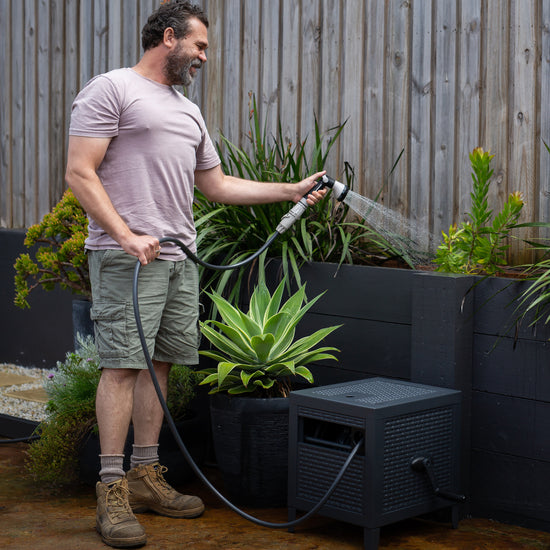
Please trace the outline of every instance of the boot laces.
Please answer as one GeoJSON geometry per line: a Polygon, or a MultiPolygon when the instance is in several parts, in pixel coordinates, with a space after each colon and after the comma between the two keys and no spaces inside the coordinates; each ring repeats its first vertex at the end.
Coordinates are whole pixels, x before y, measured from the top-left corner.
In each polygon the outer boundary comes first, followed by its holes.
{"type": "Polygon", "coordinates": [[[163,488],[165,492],[170,494],[176,491],[168,484],[163,475],[168,469],[168,468],[162,465],[158,465],[155,469],[156,479],[159,485],[163,488]]]}
{"type": "Polygon", "coordinates": [[[128,488],[123,486],[118,482],[115,486],[110,487],[106,495],[107,505],[108,506],[110,515],[114,518],[119,519],[124,516],[133,515],[129,503],[128,498],[129,492],[128,488]]]}

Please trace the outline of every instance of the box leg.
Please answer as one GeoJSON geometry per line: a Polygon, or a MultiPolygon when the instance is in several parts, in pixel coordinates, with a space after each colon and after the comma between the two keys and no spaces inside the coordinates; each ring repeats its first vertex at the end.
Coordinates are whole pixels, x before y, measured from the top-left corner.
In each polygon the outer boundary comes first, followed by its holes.
{"type": "MultiPolygon", "coordinates": [[[[288,510],[288,522],[291,522],[295,520],[296,518],[296,508],[292,507],[289,507],[288,510]]],[[[295,528],[293,527],[289,527],[287,531],[293,533],[295,530],[295,528]]]]}
{"type": "Polygon", "coordinates": [[[459,507],[460,506],[456,505],[451,507],[451,520],[453,530],[458,528],[459,520],[459,507]]]}
{"type": "Polygon", "coordinates": [[[364,550],[378,550],[379,541],[380,533],[380,528],[370,528],[364,527],[364,550]]]}

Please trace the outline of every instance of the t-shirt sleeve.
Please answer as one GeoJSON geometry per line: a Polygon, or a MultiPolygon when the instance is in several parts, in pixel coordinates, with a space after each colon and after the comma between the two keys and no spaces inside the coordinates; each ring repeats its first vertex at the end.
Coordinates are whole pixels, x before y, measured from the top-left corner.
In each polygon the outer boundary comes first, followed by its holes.
{"type": "Polygon", "coordinates": [[[108,78],[103,75],[99,75],[88,82],[77,96],[73,103],[69,131],[70,135],[90,137],[114,137],[118,135],[119,131],[120,107],[119,94],[114,83],[108,78]]]}
{"type": "Polygon", "coordinates": [[[198,118],[202,138],[197,149],[197,154],[196,159],[197,163],[194,170],[208,170],[221,163],[220,158],[213,143],[203,118],[199,113],[198,118]]]}

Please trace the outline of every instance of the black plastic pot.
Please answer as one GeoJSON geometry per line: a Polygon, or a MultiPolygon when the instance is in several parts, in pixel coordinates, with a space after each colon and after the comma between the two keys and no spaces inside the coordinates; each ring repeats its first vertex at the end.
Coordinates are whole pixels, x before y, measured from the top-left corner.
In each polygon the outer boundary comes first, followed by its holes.
{"type": "Polygon", "coordinates": [[[241,505],[248,505],[258,507],[272,507],[287,506],[288,462],[288,430],[289,400],[285,398],[258,398],[212,394],[210,404],[213,444],[218,467],[221,472],[226,494],[232,502],[241,505]]]}
{"type": "Polygon", "coordinates": [[[88,336],[94,336],[94,324],[91,318],[90,314],[92,303],[91,301],[84,299],[74,299],[72,302],[72,313],[73,333],[74,349],[77,350],[78,346],[77,336],[79,335],[84,338],[88,336]]]}

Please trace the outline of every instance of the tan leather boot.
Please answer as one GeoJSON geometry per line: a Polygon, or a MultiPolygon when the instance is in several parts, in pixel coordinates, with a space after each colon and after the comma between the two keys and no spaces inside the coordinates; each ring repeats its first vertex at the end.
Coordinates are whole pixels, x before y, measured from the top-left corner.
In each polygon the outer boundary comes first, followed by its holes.
{"type": "Polygon", "coordinates": [[[146,533],[135,517],[128,502],[128,483],[125,477],[120,480],[110,484],[98,482],[96,486],[97,503],[96,520],[96,529],[100,534],[104,543],[115,548],[126,548],[146,545],[146,533]]]}
{"type": "Polygon", "coordinates": [[[177,518],[194,518],[200,516],[204,510],[204,505],[200,497],[180,494],[167,483],[163,475],[168,469],[157,462],[152,464],[137,466],[127,473],[130,506],[135,513],[139,513],[151,510],[161,515],[177,518]]]}

